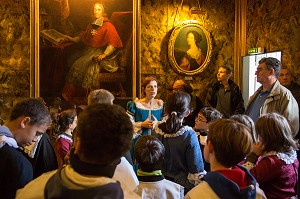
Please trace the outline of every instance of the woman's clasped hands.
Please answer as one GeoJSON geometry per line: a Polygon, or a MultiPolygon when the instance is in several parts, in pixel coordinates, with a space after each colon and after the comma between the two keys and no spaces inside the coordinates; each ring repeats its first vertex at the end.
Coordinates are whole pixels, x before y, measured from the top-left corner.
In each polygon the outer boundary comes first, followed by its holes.
{"type": "Polygon", "coordinates": [[[157,118],[153,115],[151,115],[151,118],[147,118],[143,123],[142,121],[142,126],[143,128],[154,129],[154,128],[158,122],[157,118]]]}

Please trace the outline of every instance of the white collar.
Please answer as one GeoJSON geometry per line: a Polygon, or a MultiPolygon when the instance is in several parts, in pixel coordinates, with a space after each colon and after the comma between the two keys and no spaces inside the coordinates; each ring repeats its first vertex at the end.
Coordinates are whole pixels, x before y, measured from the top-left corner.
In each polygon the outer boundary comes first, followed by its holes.
{"type": "Polygon", "coordinates": [[[101,18],[95,19],[91,24],[99,26],[102,26],[103,24],[104,19],[102,16],[101,18]]]}
{"type": "Polygon", "coordinates": [[[269,152],[262,156],[264,157],[272,155],[276,155],[279,159],[283,160],[286,164],[293,164],[296,159],[297,159],[297,155],[295,150],[291,150],[291,152],[289,153],[281,153],[273,151],[269,152]]]}
{"type": "Polygon", "coordinates": [[[192,130],[192,128],[188,126],[184,126],[177,131],[177,132],[173,134],[169,134],[162,132],[162,131],[158,126],[158,124],[155,128],[155,133],[158,134],[162,135],[165,137],[163,138],[177,137],[184,134],[187,131],[192,130]]]}
{"type": "Polygon", "coordinates": [[[6,135],[1,135],[0,138],[0,148],[1,148],[6,144],[7,144],[12,147],[17,148],[18,148],[18,145],[15,139],[10,137],[4,136],[6,135]]]}

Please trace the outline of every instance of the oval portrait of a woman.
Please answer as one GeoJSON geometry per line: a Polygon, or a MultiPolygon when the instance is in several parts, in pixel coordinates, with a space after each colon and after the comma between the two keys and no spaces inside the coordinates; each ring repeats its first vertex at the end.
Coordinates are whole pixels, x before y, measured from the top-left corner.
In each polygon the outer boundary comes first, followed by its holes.
{"type": "Polygon", "coordinates": [[[170,38],[168,51],[169,59],[173,68],[178,72],[183,73],[188,75],[192,75],[203,71],[210,59],[211,51],[211,42],[209,34],[203,29],[197,21],[186,21],[174,29],[172,33],[170,38]]]}

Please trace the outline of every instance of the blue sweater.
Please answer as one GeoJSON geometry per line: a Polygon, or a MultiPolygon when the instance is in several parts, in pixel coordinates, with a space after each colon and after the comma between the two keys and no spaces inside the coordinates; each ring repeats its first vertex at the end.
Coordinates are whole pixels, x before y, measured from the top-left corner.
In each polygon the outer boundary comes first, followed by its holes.
{"type": "Polygon", "coordinates": [[[156,136],[161,140],[164,145],[165,149],[165,157],[163,163],[163,174],[166,178],[175,182],[183,186],[188,190],[189,190],[195,186],[190,183],[187,178],[188,174],[196,174],[204,171],[204,165],[201,152],[199,142],[196,133],[190,127],[186,126],[174,134],[167,134],[160,132],[159,127],[155,129],[156,136]]]}

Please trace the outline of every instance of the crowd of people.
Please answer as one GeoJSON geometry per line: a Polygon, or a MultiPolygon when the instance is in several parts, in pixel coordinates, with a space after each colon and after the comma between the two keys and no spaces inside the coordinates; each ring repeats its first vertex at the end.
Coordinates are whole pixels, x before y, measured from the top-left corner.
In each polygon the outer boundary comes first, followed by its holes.
{"type": "Polygon", "coordinates": [[[172,92],[166,101],[156,98],[159,83],[154,76],[147,76],[141,84],[143,98],[129,101],[126,108],[114,104],[114,97],[108,90],[98,89],[91,92],[86,100],[88,104],[80,109],[73,108],[59,111],[53,114],[41,99],[25,99],[15,104],[8,119],[0,128],[0,155],[2,160],[0,165],[0,198],[151,198],[155,199],[180,198],[192,199],[201,198],[298,198],[298,173],[299,168],[297,135],[299,130],[298,87],[289,70],[281,67],[281,63],[276,58],[262,58],[257,67],[257,81],[262,85],[251,97],[246,107],[240,89],[231,79],[232,69],[225,65],[218,69],[217,78],[218,82],[211,87],[204,102],[193,94],[193,89],[185,80],[175,80],[172,92]]]}

